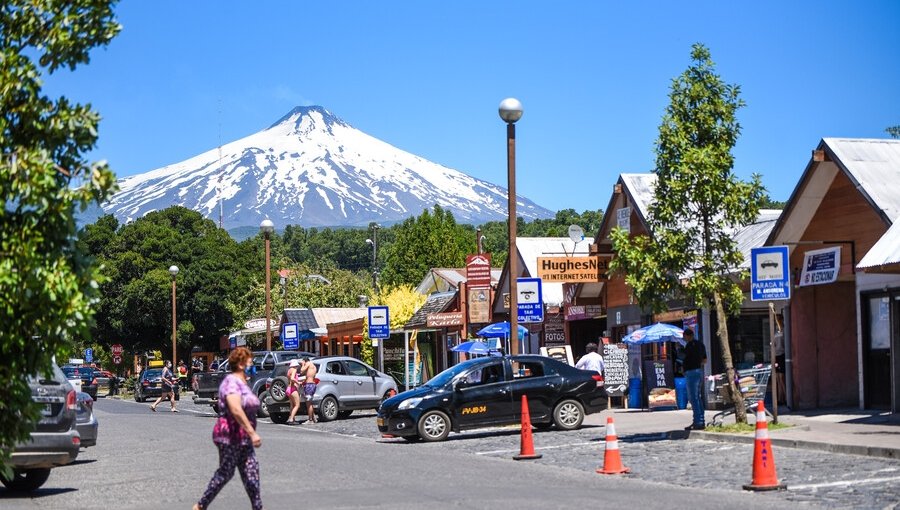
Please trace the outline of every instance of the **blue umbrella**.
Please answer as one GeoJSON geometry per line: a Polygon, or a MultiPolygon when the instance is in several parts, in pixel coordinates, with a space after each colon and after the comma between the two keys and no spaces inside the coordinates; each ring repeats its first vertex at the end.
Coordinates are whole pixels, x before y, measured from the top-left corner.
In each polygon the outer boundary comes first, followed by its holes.
{"type": "MultiPolygon", "coordinates": [[[[488,325],[477,332],[477,335],[486,338],[505,338],[510,336],[510,322],[501,322],[488,325]]],[[[523,340],[528,331],[525,327],[518,325],[519,340],[523,340]]]]}
{"type": "Polygon", "coordinates": [[[461,352],[470,354],[485,355],[489,354],[493,350],[486,343],[479,341],[467,341],[451,348],[452,351],[457,352],[461,352]]]}
{"type": "Polygon", "coordinates": [[[686,345],[683,339],[683,329],[669,324],[661,323],[657,323],[652,325],[641,328],[624,337],[623,341],[628,344],[641,344],[667,342],[672,341],[677,342],[682,345],[686,345]]]}

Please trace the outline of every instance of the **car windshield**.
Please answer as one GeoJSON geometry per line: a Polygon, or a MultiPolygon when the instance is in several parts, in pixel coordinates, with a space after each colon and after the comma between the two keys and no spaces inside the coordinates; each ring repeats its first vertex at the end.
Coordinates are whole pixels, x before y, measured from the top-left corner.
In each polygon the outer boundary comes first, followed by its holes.
{"type": "Polygon", "coordinates": [[[149,369],[144,372],[143,378],[145,379],[149,379],[160,378],[161,376],[162,370],[160,369],[149,369]]]}
{"type": "Polygon", "coordinates": [[[426,382],[424,386],[435,388],[445,386],[460,374],[465,372],[477,364],[480,360],[468,360],[452,367],[438,374],[433,378],[426,382]]]}

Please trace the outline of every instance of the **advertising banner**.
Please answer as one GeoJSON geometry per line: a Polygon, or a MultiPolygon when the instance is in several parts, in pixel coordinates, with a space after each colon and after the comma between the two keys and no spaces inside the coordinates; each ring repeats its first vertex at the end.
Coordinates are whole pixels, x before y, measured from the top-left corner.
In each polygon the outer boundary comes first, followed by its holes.
{"type": "Polygon", "coordinates": [[[491,292],[489,288],[477,288],[475,289],[469,288],[467,305],[469,317],[469,322],[477,324],[491,322],[490,305],[491,300],[490,295],[491,292]]]}
{"type": "Polygon", "coordinates": [[[799,286],[805,286],[818,285],[832,283],[836,281],[840,270],[840,259],[841,247],[833,247],[822,249],[809,251],[805,253],[803,266],[800,278],[799,286]]]}
{"type": "Polygon", "coordinates": [[[588,283],[604,281],[607,279],[608,268],[611,256],[594,255],[583,257],[538,257],[537,262],[538,277],[545,282],[562,283],[568,282],[573,283],[588,283]]]}

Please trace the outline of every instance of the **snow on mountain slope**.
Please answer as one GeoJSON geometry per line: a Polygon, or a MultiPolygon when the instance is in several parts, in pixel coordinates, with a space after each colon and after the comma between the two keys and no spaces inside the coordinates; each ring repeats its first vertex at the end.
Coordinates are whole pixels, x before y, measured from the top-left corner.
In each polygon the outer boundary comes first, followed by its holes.
{"type": "MultiPolygon", "coordinates": [[[[149,212],[179,205],[198,211],[218,222],[220,193],[223,204],[225,229],[257,225],[267,216],[280,227],[290,224],[305,226],[363,226],[373,221],[391,223],[415,216],[436,204],[452,212],[459,223],[476,223],[507,218],[506,189],[423,159],[361,132],[319,106],[297,107],[267,129],[221,147],[221,160],[216,148],[179,163],[121,179],[120,190],[103,206],[104,212],[115,214],[120,221],[131,221],[149,212]]],[[[517,214],[527,219],[552,217],[554,213],[520,196],[517,202],[517,214]]]]}

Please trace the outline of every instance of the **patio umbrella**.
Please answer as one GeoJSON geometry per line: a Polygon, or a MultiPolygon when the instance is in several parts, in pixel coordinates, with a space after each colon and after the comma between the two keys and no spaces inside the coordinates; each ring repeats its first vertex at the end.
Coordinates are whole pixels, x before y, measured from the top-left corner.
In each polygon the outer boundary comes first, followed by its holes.
{"type": "Polygon", "coordinates": [[[496,350],[488,346],[485,342],[477,341],[467,341],[461,343],[458,345],[451,348],[452,351],[478,355],[487,355],[496,350]]]}
{"type": "MultiPolygon", "coordinates": [[[[477,335],[486,338],[506,338],[510,336],[510,322],[501,322],[488,325],[477,332],[477,335]]],[[[523,340],[528,331],[525,327],[518,325],[519,340],[523,340]]]]}
{"type": "Polygon", "coordinates": [[[657,323],[652,325],[641,328],[624,337],[623,340],[626,344],[642,344],[668,342],[671,341],[677,342],[681,345],[685,345],[683,338],[683,329],[669,324],[661,323],[657,323]]]}

